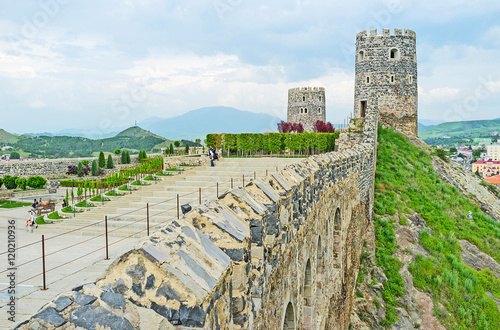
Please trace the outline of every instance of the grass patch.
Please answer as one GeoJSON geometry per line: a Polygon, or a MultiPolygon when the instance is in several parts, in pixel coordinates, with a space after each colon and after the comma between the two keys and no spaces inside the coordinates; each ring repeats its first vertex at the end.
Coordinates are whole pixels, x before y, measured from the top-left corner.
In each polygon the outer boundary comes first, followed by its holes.
{"type": "Polygon", "coordinates": [[[35,221],[38,225],[52,224],[50,222],[46,222],[44,218],[44,215],[41,216],[36,218],[35,221]]]}
{"type": "MultiPolygon", "coordinates": [[[[401,214],[411,214],[414,210],[423,218],[434,235],[424,229],[420,234],[420,243],[431,255],[426,258],[419,254],[409,268],[412,274],[415,287],[431,294],[435,305],[442,303],[444,310],[436,311],[435,315],[447,329],[500,329],[500,315],[497,304],[485,294],[486,290],[500,299],[500,279],[495,279],[491,271],[487,269],[476,271],[465,265],[460,256],[461,248],[457,239],[468,240],[500,263],[500,224],[484,214],[476,204],[459,193],[458,189],[440,180],[432,165],[432,156],[425,150],[418,148],[406,140],[404,136],[387,129],[379,127],[378,152],[375,186],[374,211],[380,215],[391,215],[397,211],[401,214]],[[471,210],[474,220],[470,221],[467,216],[471,210]]],[[[394,234],[393,225],[376,217],[377,264],[383,266],[388,279],[383,296],[388,306],[386,326],[397,320],[390,309],[399,293],[399,260],[393,257],[394,247],[394,234]]],[[[404,224],[406,218],[400,217],[400,224],[404,224]]]]}
{"type": "Polygon", "coordinates": [[[161,179],[154,179],[152,175],[148,175],[150,176],[146,176],[144,179],[144,180],[153,181],[161,181],[161,179]]]}
{"type": "Polygon", "coordinates": [[[138,180],[133,182],[130,184],[137,186],[146,186],[150,184],[142,184],[140,180],[138,180]]]}
{"type": "Polygon", "coordinates": [[[95,207],[95,205],[91,205],[93,204],[87,202],[87,204],[85,200],[82,201],[74,205],[77,207],[95,207]]]}
{"type": "Polygon", "coordinates": [[[157,172],[156,175],[159,176],[170,176],[173,174],[167,174],[163,172],[157,172]]]}
{"type": "Polygon", "coordinates": [[[111,200],[104,198],[100,195],[96,196],[95,196],[90,199],[90,201],[97,202],[106,202],[111,200]]]}
{"type": "Polygon", "coordinates": [[[0,207],[3,208],[15,208],[27,206],[31,206],[33,204],[31,203],[16,202],[4,201],[0,201],[0,207]]]}
{"type": "Polygon", "coordinates": [[[170,172],[177,172],[184,171],[184,169],[170,168],[166,169],[165,170],[165,171],[170,172]]]}
{"type": "Polygon", "coordinates": [[[123,185],[123,186],[118,187],[118,190],[123,191],[134,191],[138,189],[135,189],[131,188],[133,189],[128,189],[127,185],[123,185]]]}
{"type": "Polygon", "coordinates": [[[68,206],[60,210],[63,212],[66,213],[81,213],[84,211],[73,211],[71,208],[71,206],[68,206]]]}
{"type": "Polygon", "coordinates": [[[56,220],[61,219],[65,219],[59,215],[57,211],[56,211],[54,212],[53,212],[47,215],[48,220],[49,219],[56,220]]]}
{"type": "Polygon", "coordinates": [[[107,196],[124,196],[124,194],[117,193],[116,190],[112,190],[104,194],[107,196]]]}

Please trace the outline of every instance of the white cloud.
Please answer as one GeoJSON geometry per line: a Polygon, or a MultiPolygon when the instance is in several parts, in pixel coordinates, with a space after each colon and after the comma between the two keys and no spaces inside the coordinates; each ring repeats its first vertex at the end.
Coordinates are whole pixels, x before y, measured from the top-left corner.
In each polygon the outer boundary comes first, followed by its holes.
{"type": "Polygon", "coordinates": [[[29,104],[30,109],[31,108],[35,108],[33,109],[41,108],[45,107],[45,103],[43,101],[39,100],[31,102],[29,104]]]}

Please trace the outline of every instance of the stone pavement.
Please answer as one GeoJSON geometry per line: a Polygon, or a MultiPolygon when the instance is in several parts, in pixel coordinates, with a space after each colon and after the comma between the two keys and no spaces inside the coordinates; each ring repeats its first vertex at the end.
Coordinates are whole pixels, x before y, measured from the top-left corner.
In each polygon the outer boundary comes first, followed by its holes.
{"type": "MultiPolygon", "coordinates": [[[[16,243],[20,247],[35,242],[35,244],[17,251],[15,264],[20,265],[33,259],[40,258],[17,269],[17,283],[23,282],[17,289],[16,312],[16,324],[34,314],[45,304],[59,294],[81,284],[92,282],[102,275],[114,259],[135,245],[141,237],[145,237],[145,222],[133,223],[145,217],[145,210],[133,212],[147,203],[157,204],[150,207],[151,218],[152,225],[158,228],[176,216],[176,194],[181,195],[181,204],[190,203],[197,206],[199,197],[199,188],[202,188],[202,201],[215,199],[217,192],[216,182],[219,182],[219,196],[228,189],[232,177],[234,187],[241,186],[245,174],[245,184],[251,181],[255,172],[256,177],[263,177],[267,170],[269,174],[292,163],[298,162],[303,159],[277,159],[271,158],[253,159],[242,159],[236,158],[216,162],[216,167],[202,166],[185,172],[178,176],[170,177],[150,186],[142,187],[136,192],[122,197],[69,219],[50,225],[42,225],[32,233],[26,231],[25,226],[29,207],[10,210],[0,209],[0,234],[1,240],[0,253],[0,291],[7,287],[7,254],[1,254],[7,250],[7,220],[14,218],[17,222],[16,243]],[[109,235],[109,260],[105,260],[105,238],[103,234],[102,220],[105,215],[117,217],[108,223],[111,230],[128,223],[129,226],[116,231],[109,235]],[[42,270],[41,249],[41,234],[45,234],[46,270],[47,270],[46,283],[48,290],[41,290],[43,281],[40,274],[42,270]],[[80,227],[95,224],[83,230],[74,230],[80,227]],[[74,229],[71,234],[56,236],[74,229]],[[120,215],[130,212],[126,217],[120,215]],[[71,247],[58,252],[57,251],[66,247],[71,247]],[[138,230],[143,232],[134,235],[138,230]],[[80,242],[84,243],[72,246],[80,242]]],[[[4,290],[0,295],[0,328],[11,328],[15,326],[8,319],[6,304],[10,299],[4,290]]]]}

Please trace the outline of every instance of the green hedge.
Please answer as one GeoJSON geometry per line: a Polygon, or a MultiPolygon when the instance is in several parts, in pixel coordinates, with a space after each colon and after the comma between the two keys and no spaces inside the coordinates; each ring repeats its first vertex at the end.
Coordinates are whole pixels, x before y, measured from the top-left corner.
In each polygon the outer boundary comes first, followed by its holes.
{"type": "Polygon", "coordinates": [[[339,132],[331,133],[323,133],[306,132],[302,133],[280,133],[258,134],[251,133],[233,134],[207,134],[207,145],[212,145],[218,148],[224,148],[225,152],[229,151],[231,153],[239,152],[248,153],[278,153],[287,150],[291,152],[304,152],[308,153],[333,151],[335,146],[335,139],[339,137],[339,132]]]}

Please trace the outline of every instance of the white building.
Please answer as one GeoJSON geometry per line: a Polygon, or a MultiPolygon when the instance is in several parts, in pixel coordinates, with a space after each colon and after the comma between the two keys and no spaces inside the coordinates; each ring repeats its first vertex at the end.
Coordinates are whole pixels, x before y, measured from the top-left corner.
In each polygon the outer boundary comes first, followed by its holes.
{"type": "Polygon", "coordinates": [[[495,161],[499,161],[500,159],[500,144],[492,144],[487,147],[487,154],[491,159],[495,161]]]}

